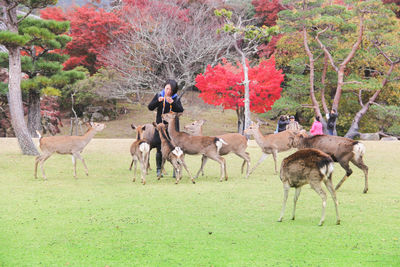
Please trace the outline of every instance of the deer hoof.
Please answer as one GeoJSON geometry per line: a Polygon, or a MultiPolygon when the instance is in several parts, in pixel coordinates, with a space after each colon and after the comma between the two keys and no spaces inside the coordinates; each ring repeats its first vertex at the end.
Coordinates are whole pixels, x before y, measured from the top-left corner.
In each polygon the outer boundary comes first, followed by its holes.
{"type": "Polygon", "coordinates": [[[365,194],[368,192],[368,188],[365,188],[363,191],[364,195],[365,194]]]}
{"type": "Polygon", "coordinates": [[[336,225],[340,225],[340,220],[337,220],[336,225]]]}

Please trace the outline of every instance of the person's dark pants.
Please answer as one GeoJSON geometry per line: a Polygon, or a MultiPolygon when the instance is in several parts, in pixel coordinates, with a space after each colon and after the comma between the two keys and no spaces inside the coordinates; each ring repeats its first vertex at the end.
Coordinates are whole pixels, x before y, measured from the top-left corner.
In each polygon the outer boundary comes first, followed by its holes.
{"type": "Polygon", "coordinates": [[[328,134],[330,135],[334,135],[334,129],[332,129],[328,128],[327,131],[328,129],[328,134]]]}

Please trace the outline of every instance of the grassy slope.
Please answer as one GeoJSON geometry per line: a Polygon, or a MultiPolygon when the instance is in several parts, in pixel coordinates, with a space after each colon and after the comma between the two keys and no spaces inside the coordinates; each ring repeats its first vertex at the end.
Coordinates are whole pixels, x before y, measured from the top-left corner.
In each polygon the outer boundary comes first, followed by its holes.
{"type": "MultiPolygon", "coordinates": [[[[224,110],[220,107],[205,104],[202,100],[198,98],[198,93],[194,92],[187,92],[181,100],[185,110],[183,115],[180,120],[181,128],[183,131],[183,126],[195,120],[204,119],[207,121],[203,127],[203,134],[208,135],[216,135],[228,132],[237,132],[237,116],[235,111],[231,110],[224,110]]],[[[134,131],[130,128],[131,123],[140,124],[155,122],[156,112],[152,112],[147,109],[147,104],[150,100],[149,96],[144,99],[142,104],[120,104],[121,106],[125,106],[129,111],[129,113],[120,116],[117,120],[106,122],[107,127],[103,132],[99,133],[97,137],[108,138],[130,138],[135,135],[134,131]]],[[[70,119],[66,119],[62,121],[65,126],[61,128],[62,134],[70,134],[70,119]]],[[[274,131],[276,124],[275,122],[271,122],[271,126],[265,127],[264,131],[270,133],[274,131]]],[[[255,119],[257,115],[253,114],[253,119],[255,119]]],[[[85,127],[83,127],[83,131],[85,131],[85,127]]]]}
{"type": "MultiPolygon", "coordinates": [[[[157,181],[153,170],[148,176],[146,186],[131,182],[132,173],[128,171],[130,160],[129,152],[130,139],[96,139],[91,142],[83,154],[89,167],[90,177],[84,176],[82,165],[78,163],[78,179],[73,179],[71,161],[68,156],[55,155],[46,162],[48,182],[33,179],[33,158],[19,154],[15,139],[0,139],[0,266],[166,266],[263,266],[267,265],[288,266],[398,266],[400,262],[400,194],[400,182],[398,178],[400,143],[382,142],[365,142],[367,147],[366,163],[370,168],[370,192],[362,195],[363,183],[362,172],[354,167],[354,174],[344,184],[338,194],[342,222],[340,226],[335,225],[334,205],[329,197],[325,225],[318,227],[322,202],[315,192],[305,185],[298,203],[296,221],[289,220],[294,192],[290,192],[286,215],[282,223],[276,223],[281,208],[282,188],[279,178],[273,174],[273,160],[269,157],[247,181],[239,176],[241,161],[237,156],[227,156],[229,181],[218,183],[219,167],[214,161],[207,164],[205,177],[200,177],[196,185],[191,185],[186,175],[181,184],[175,185],[170,177],[157,181]]],[[[187,163],[192,171],[197,170],[201,157],[187,156],[187,163]]],[[[253,143],[248,150],[254,163],[262,153],[253,143]]],[[[345,172],[336,164],[333,182],[337,183],[345,172]]],[[[279,154],[279,163],[289,153],[279,154]]]]}

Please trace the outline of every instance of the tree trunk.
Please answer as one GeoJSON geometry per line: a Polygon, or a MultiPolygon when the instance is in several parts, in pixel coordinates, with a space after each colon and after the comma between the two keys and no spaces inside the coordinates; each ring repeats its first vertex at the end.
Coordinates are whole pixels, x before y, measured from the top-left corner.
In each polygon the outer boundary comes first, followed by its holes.
{"type": "Polygon", "coordinates": [[[245,115],[244,108],[242,107],[237,107],[236,111],[238,119],[238,133],[244,135],[245,123],[245,115]]]}
{"type": "Polygon", "coordinates": [[[20,47],[7,47],[9,52],[9,103],[11,119],[11,122],[20,146],[22,153],[26,155],[37,155],[39,154],[30,136],[24,119],[24,115],[22,101],[22,97],[20,85],[21,79],[21,68],[20,47]]]}
{"type": "Polygon", "coordinates": [[[31,136],[34,137],[38,137],[38,136],[36,132],[41,130],[41,119],[40,98],[40,93],[34,90],[30,90],[29,92],[29,96],[28,117],[28,130],[31,136]]]}
{"type": "Polygon", "coordinates": [[[245,88],[245,92],[244,109],[244,129],[247,129],[250,125],[251,120],[250,105],[249,83],[248,74],[248,69],[246,63],[246,59],[244,53],[242,53],[242,62],[244,74],[244,79],[243,83],[245,88]]]}

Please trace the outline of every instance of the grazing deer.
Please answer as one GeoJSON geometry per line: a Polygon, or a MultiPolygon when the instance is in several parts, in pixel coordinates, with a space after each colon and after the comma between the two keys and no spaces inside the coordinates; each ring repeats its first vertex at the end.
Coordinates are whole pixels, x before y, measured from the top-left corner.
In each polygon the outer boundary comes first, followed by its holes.
{"type": "Polygon", "coordinates": [[[252,122],[251,125],[243,132],[247,135],[253,135],[257,143],[260,147],[262,151],[262,155],[257,163],[250,172],[250,174],[266,159],[269,154],[272,154],[273,156],[275,167],[275,174],[277,174],[277,153],[289,150],[293,147],[293,141],[295,137],[295,132],[291,130],[286,130],[275,134],[271,134],[264,136],[261,132],[259,128],[259,124],[252,122]]]}
{"type": "Polygon", "coordinates": [[[338,203],[331,179],[333,170],[333,160],[328,154],[316,149],[302,149],[284,159],[281,166],[280,177],[283,184],[284,196],[282,208],[280,217],[278,221],[281,222],[283,218],[290,187],[294,187],[296,190],[294,198],[294,203],[292,216],[292,220],[295,220],[295,214],[296,204],[300,194],[302,185],[310,184],[311,188],[315,190],[322,200],[322,213],[319,225],[322,226],[325,219],[325,215],[326,201],[327,197],[325,192],[321,186],[321,182],[323,181],[331,195],[335,205],[336,212],[337,224],[340,224],[340,221],[338,209],[338,203]]]}
{"type": "Polygon", "coordinates": [[[130,148],[130,152],[133,158],[132,162],[134,165],[134,177],[132,181],[135,182],[136,178],[137,162],[139,161],[141,169],[141,181],[144,186],[146,184],[146,180],[145,178],[147,170],[149,154],[150,152],[150,146],[145,139],[138,139],[134,142],[133,142],[130,148]]]}
{"type": "Polygon", "coordinates": [[[326,153],[331,156],[334,161],[339,163],[346,172],[345,176],[342,179],[336,186],[335,190],[338,190],[343,183],[353,172],[350,167],[349,164],[350,161],[364,172],[365,180],[365,185],[363,193],[367,193],[368,189],[368,168],[363,161],[363,157],[365,153],[365,146],[361,143],[357,141],[347,138],[338,136],[324,135],[319,135],[308,137],[303,132],[298,133],[294,140],[294,146],[300,149],[305,148],[313,148],[318,149],[326,153]]]}
{"type": "MultiPolygon", "coordinates": [[[[212,159],[220,163],[221,167],[221,174],[220,181],[222,182],[223,177],[228,180],[226,169],[225,159],[219,155],[219,151],[226,142],[221,138],[205,136],[192,136],[184,132],[180,132],[176,131],[175,126],[175,121],[176,113],[169,113],[161,115],[164,121],[168,122],[168,132],[174,145],[178,146],[182,149],[185,154],[194,155],[200,154],[212,159]]],[[[194,179],[198,178],[199,172],[198,172],[194,179]]]]}
{"type": "MultiPolygon", "coordinates": [[[[156,127],[160,136],[161,141],[162,163],[161,168],[163,171],[165,162],[167,159],[172,165],[175,170],[176,174],[176,184],[178,184],[182,176],[182,165],[188,173],[190,177],[193,184],[195,184],[195,181],[192,176],[185,163],[184,158],[184,154],[181,148],[173,145],[166,132],[166,128],[165,124],[161,123],[157,124],[153,122],[154,127],[156,127]]],[[[161,176],[161,171],[158,178],[159,180],[161,176]]]]}
{"type": "Polygon", "coordinates": [[[88,174],[88,170],[84,160],[80,154],[96,133],[101,131],[105,128],[105,124],[95,123],[90,123],[90,126],[87,132],[82,136],[56,136],[42,137],[38,131],[40,147],[42,154],[36,157],[35,164],[35,178],[37,178],[37,166],[39,162],[40,164],[44,180],[47,180],[44,169],[43,165],[46,160],[54,153],[63,154],[71,154],[74,168],[74,176],[76,179],[76,159],[80,159],[83,163],[85,170],[87,176],[88,174]]]}
{"type": "MultiPolygon", "coordinates": [[[[249,175],[250,169],[250,156],[248,152],[246,152],[247,146],[247,141],[246,137],[238,133],[229,133],[225,134],[216,136],[222,139],[227,142],[227,145],[222,146],[219,152],[220,155],[226,155],[232,152],[244,160],[241,169],[241,173],[243,174],[245,163],[247,166],[246,179],[249,175]]],[[[206,120],[199,120],[193,122],[189,124],[184,127],[185,131],[194,136],[203,136],[202,130],[202,126],[206,120]]],[[[204,175],[203,169],[207,161],[207,157],[203,155],[201,167],[199,171],[204,175]]]]}

